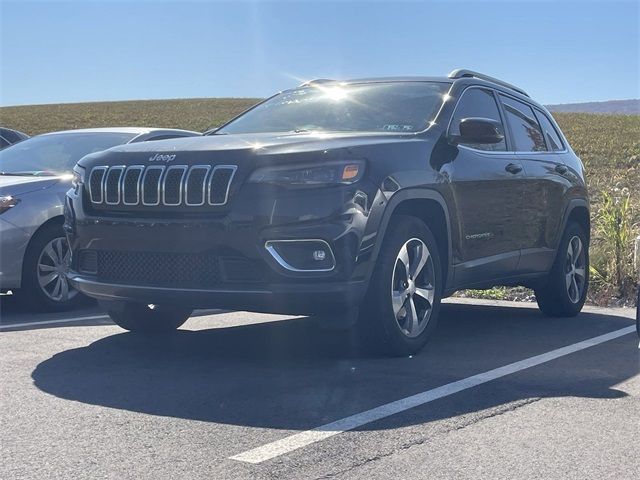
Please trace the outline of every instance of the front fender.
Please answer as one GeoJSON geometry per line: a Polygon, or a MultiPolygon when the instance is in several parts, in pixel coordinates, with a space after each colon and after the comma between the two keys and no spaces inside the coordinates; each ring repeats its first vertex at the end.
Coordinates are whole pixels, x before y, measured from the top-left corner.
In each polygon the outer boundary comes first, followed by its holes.
{"type": "Polygon", "coordinates": [[[384,237],[391,219],[403,202],[418,200],[428,200],[437,202],[443,212],[446,224],[447,252],[445,290],[451,286],[453,278],[452,257],[452,243],[449,210],[445,200],[441,193],[433,189],[425,188],[406,188],[393,193],[378,191],[372,207],[366,233],[363,237],[359,254],[359,258],[366,259],[366,268],[363,273],[366,283],[370,281],[384,241],[384,237]]]}

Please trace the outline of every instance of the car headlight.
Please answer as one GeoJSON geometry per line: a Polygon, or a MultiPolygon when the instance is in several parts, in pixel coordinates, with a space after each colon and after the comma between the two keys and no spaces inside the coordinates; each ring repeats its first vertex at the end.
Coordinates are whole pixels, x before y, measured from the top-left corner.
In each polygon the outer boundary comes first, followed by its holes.
{"type": "Polygon", "coordinates": [[[277,166],[260,168],[253,172],[249,179],[249,182],[258,183],[267,183],[288,186],[351,184],[361,179],[364,173],[364,161],[345,161],[343,162],[331,162],[320,165],[308,165],[304,166],[296,165],[277,166]]]}
{"type": "Polygon", "coordinates": [[[20,202],[20,199],[10,196],[4,196],[0,197],[0,214],[1,214],[14,207],[20,202]]]}
{"type": "Polygon", "coordinates": [[[73,170],[72,185],[75,193],[79,193],[78,192],[82,184],[84,184],[84,177],[85,169],[76,165],[73,170]]]}

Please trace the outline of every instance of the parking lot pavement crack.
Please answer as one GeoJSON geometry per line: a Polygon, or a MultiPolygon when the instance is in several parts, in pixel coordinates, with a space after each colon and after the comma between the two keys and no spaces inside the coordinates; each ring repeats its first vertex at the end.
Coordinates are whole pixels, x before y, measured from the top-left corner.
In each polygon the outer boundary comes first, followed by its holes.
{"type": "MultiPolygon", "coordinates": [[[[486,420],[504,415],[531,404],[538,402],[542,397],[534,397],[512,402],[489,410],[480,415],[465,415],[461,421],[438,432],[436,435],[443,435],[462,430],[486,420]]],[[[359,469],[372,463],[379,461],[410,449],[424,444],[431,440],[435,435],[431,435],[400,444],[386,452],[376,454],[356,462],[348,467],[315,478],[318,480],[327,480],[335,478],[340,478],[348,473],[359,469]]]]}
{"type": "Polygon", "coordinates": [[[477,424],[483,421],[509,413],[528,405],[532,404],[541,400],[541,397],[531,397],[523,400],[515,401],[497,408],[492,409],[484,414],[466,421],[447,430],[447,433],[464,429],[477,424]]]}

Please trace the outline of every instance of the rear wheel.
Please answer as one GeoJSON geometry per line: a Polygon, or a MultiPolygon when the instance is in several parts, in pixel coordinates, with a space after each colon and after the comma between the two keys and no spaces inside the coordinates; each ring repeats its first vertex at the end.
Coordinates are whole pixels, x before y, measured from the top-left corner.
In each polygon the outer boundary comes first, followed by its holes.
{"type": "Polygon", "coordinates": [[[582,227],[576,223],[572,223],[567,226],[561,242],[557,257],[545,285],[535,290],[536,300],[541,311],[548,316],[570,317],[578,314],[581,310],[586,299],[589,277],[588,237],[582,227]]]}
{"type": "Polygon", "coordinates": [[[149,305],[140,303],[126,302],[101,302],[101,305],[105,307],[109,316],[117,325],[126,330],[134,332],[143,332],[152,333],[169,332],[174,331],[186,322],[192,313],[192,310],[187,308],[162,305],[149,305]]]}
{"type": "Polygon", "coordinates": [[[436,326],[440,303],[442,286],[442,272],[439,252],[435,238],[427,226],[417,218],[409,216],[398,216],[390,223],[367,294],[366,301],[358,322],[358,327],[366,345],[376,351],[393,355],[402,356],[416,353],[424,347],[436,326]]]}

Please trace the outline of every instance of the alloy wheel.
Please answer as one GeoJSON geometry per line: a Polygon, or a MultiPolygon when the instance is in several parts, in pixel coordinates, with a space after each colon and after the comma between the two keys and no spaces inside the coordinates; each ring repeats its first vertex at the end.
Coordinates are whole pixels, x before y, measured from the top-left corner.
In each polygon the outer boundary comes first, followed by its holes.
{"type": "Polygon", "coordinates": [[[65,273],[66,272],[71,253],[66,238],[62,237],[57,237],[47,243],[41,252],[37,264],[37,276],[39,285],[42,291],[50,300],[61,303],[69,301],[76,296],[78,292],[70,285],[65,273]]]}
{"type": "Polygon", "coordinates": [[[570,301],[575,304],[579,302],[582,297],[586,283],[586,252],[584,251],[583,244],[579,236],[573,236],[568,243],[566,260],[565,265],[565,284],[568,296],[570,301]]]}
{"type": "Polygon", "coordinates": [[[396,321],[402,333],[409,338],[414,338],[420,335],[425,329],[431,317],[435,295],[435,274],[433,260],[426,244],[418,238],[412,238],[402,246],[397,256],[393,272],[391,293],[392,299],[392,306],[396,321]]]}

